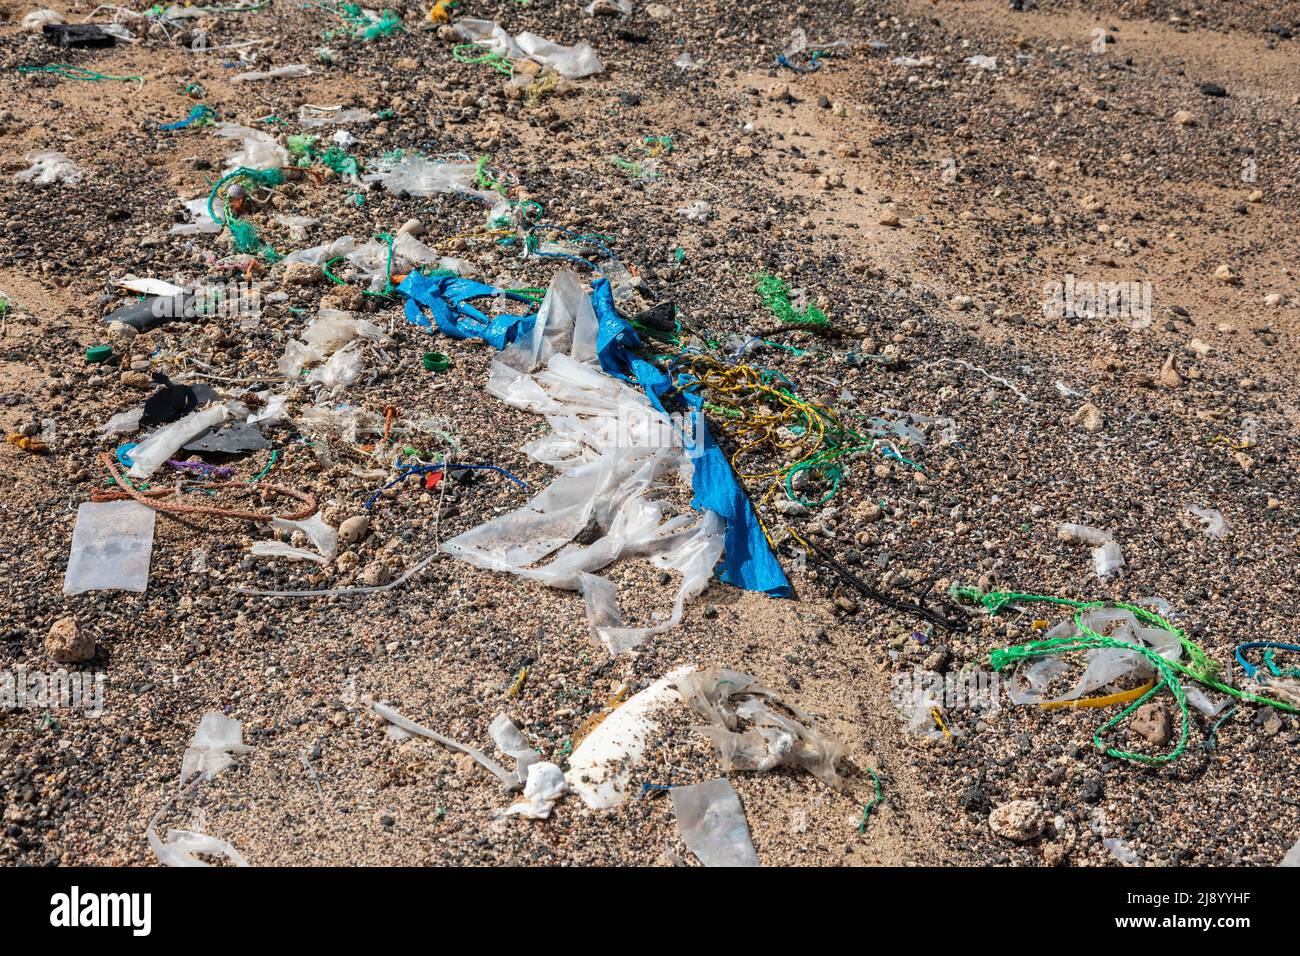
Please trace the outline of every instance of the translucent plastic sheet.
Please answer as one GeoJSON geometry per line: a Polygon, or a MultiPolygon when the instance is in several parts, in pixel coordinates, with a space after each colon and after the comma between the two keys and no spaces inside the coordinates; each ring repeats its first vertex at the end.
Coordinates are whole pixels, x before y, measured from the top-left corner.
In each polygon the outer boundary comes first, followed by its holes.
{"type": "Polygon", "coordinates": [[[219,773],[231,764],[234,754],[248,753],[252,748],[243,743],[241,723],[214,710],[204,714],[182,760],[181,784],[188,783],[192,777],[201,774],[209,778],[219,773]]]}
{"type": "Polygon", "coordinates": [[[455,23],[455,29],[467,40],[510,59],[529,59],[552,68],[564,78],[572,80],[603,72],[603,64],[591,46],[585,42],[569,47],[562,46],[530,32],[523,32],[513,37],[493,21],[464,18],[455,23]]]}
{"type": "Polygon", "coordinates": [[[155,828],[163,813],[174,804],[179,797],[220,773],[233,761],[232,754],[243,754],[252,750],[242,742],[242,724],[214,710],[204,715],[182,759],[181,788],[157,811],[146,827],[147,842],[161,863],[175,867],[205,867],[210,865],[200,859],[197,854],[226,858],[237,866],[245,867],[249,864],[229,842],[204,834],[186,830],[168,830],[165,839],[160,839],[155,828]]]}
{"type": "Polygon", "coordinates": [[[1109,531],[1079,524],[1063,523],[1058,528],[1058,538],[1063,541],[1091,545],[1095,572],[1100,580],[1105,581],[1119,574],[1126,565],[1122,550],[1109,531]]]}
{"type": "MultiPolygon", "coordinates": [[[[245,168],[261,170],[284,167],[289,165],[289,154],[274,137],[263,131],[231,123],[220,122],[214,125],[214,130],[219,137],[241,141],[241,150],[227,157],[226,164],[228,168],[245,168]]],[[[204,205],[206,210],[206,199],[204,205]]]]}
{"type": "Polygon", "coordinates": [[[536,582],[582,592],[593,636],[615,655],[679,624],[687,601],[704,590],[722,553],[724,521],[718,514],[670,514],[670,505],[660,497],[669,479],[689,476],[690,461],[672,420],[649,405],[642,392],[602,372],[596,364],[596,319],[588,296],[572,273],[560,273],[553,282],[531,331],[507,347],[493,364],[487,391],[513,406],[546,415],[554,436],[525,448],[538,459],[559,468],[560,475],[525,505],[444,543],[444,551],[483,568],[512,573],[536,582]],[[614,584],[594,573],[621,557],[648,556],[658,568],[677,571],[682,578],[671,611],[654,625],[639,628],[624,626],[614,584]],[[594,524],[601,534],[588,545],[574,545],[573,540],[594,524]],[[554,557],[546,566],[534,567],[539,561],[554,557]],[[546,369],[532,374],[541,362],[546,369]]]}
{"type": "Polygon", "coordinates": [[[1219,510],[1202,508],[1194,505],[1187,505],[1186,513],[1200,519],[1204,524],[1203,530],[1206,535],[1218,539],[1226,538],[1230,532],[1230,527],[1219,510]]]}
{"type": "Polygon", "coordinates": [[[362,176],[362,182],[379,182],[389,191],[395,193],[403,192],[420,197],[442,194],[463,194],[477,197],[494,204],[500,197],[497,193],[478,188],[476,164],[447,162],[414,154],[406,154],[391,164],[381,165],[380,171],[362,176]]]}
{"type": "Polygon", "coordinates": [[[759,865],[742,805],[732,785],[724,777],[689,786],[673,788],[668,792],[673,804],[679,830],[685,843],[706,867],[734,867],[759,865]]]}
{"type": "Polygon", "coordinates": [[[16,178],[21,181],[29,182],[36,186],[49,186],[57,183],[76,184],[81,180],[82,174],[74,162],[61,152],[55,151],[39,151],[26,154],[25,160],[33,166],[16,174],[16,178]]]}
{"type": "Polygon", "coordinates": [[[156,514],[155,510],[134,501],[88,502],[79,504],[63,589],[64,595],[74,595],[93,590],[123,590],[140,593],[147,589],[156,514]]]}
{"type": "Polygon", "coordinates": [[[684,702],[709,723],[694,729],[711,739],[717,749],[724,770],[768,770],[784,765],[801,767],[832,788],[841,789],[845,783],[833,766],[843,752],[843,746],[837,739],[821,733],[813,726],[809,716],[779,701],[771,691],[758,684],[752,676],[723,668],[687,672],[676,680],[676,686],[684,702]]]}
{"type": "Polygon", "coordinates": [[[516,761],[516,774],[517,784],[521,786],[527,781],[529,768],[540,760],[539,756],[509,717],[504,714],[498,714],[489,726],[489,732],[498,748],[516,761]]]}

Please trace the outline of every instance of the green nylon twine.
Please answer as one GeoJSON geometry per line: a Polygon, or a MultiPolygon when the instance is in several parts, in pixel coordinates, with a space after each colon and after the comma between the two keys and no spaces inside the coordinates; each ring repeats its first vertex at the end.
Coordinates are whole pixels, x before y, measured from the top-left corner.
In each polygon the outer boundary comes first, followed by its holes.
{"type": "Polygon", "coordinates": [[[1186,751],[1191,716],[1181,678],[1188,678],[1241,700],[1269,705],[1288,712],[1297,712],[1297,708],[1284,702],[1248,693],[1226,685],[1220,678],[1221,668],[1202,648],[1166,619],[1144,608],[1125,603],[1097,601],[1083,602],[1043,595],[1008,592],[982,592],[975,588],[954,586],[949,592],[953,597],[982,605],[993,616],[1015,603],[1044,603],[1072,608],[1076,633],[1068,637],[1050,638],[990,652],[990,665],[999,672],[1027,659],[1104,648],[1116,648],[1139,653],[1149,662],[1159,678],[1151,690],[1097,728],[1093,740],[1095,746],[1111,757],[1152,765],[1172,763],[1186,751]],[[1170,753],[1155,756],[1106,747],[1104,736],[1167,686],[1179,707],[1181,725],[1178,743],[1170,753]],[[1176,636],[1188,656],[1188,662],[1166,660],[1149,647],[1098,634],[1083,623],[1083,614],[1094,609],[1112,607],[1128,611],[1142,624],[1162,629],[1176,636]]]}

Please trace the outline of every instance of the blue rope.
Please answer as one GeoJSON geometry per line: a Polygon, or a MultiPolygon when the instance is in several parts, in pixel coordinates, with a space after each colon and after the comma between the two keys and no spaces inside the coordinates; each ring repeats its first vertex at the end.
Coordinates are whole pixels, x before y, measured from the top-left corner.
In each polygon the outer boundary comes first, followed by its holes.
{"type": "Polygon", "coordinates": [[[1295,676],[1278,670],[1272,659],[1271,651],[1278,650],[1300,652],[1300,646],[1292,644],[1266,641],[1244,643],[1237,646],[1235,650],[1236,659],[1250,679],[1255,679],[1259,669],[1256,665],[1249,663],[1244,656],[1245,651],[1260,649],[1264,649],[1269,652],[1265,658],[1270,670],[1274,676],[1295,676]]]}
{"type": "Polygon", "coordinates": [[[188,127],[194,123],[211,116],[215,117],[215,113],[212,108],[205,105],[197,105],[192,110],[188,117],[184,120],[158,126],[159,131],[173,131],[188,127]]]}

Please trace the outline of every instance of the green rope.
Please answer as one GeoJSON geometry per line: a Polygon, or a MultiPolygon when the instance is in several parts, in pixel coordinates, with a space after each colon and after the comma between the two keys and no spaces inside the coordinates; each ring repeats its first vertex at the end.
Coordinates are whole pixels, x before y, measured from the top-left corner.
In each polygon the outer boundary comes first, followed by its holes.
{"type": "Polygon", "coordinates": [[[470,64],[487,64],[507,76],[512,76],[513,70],[510,61],[502,55],[488,49],[477,43],[465,43],[456,45],[452,50],[452,57],[458,62],[470,64]],[[467,53],[471,50],[479,51],[479,56],[471,56],[467,53]]]}
{"type": "Polygon", "coordinates": [[[981,604],[993,615],[1017,602],[1044,603],[1069,607],[1075,611],[1073,618],[1076,633],[1067,637],[1051,638],[991,651],[990,663],[995,671],[1002,671],[1026,659],[1103,648],[1116,648],[1137,652],[1147,659],[1159,678],[1151,690],[1096,729],[1093,740],[1095,746],[1109,756],[1153,765],[1173,762],[1186,751],[1190,720],[1187,699],[1180,677],[1185,677],[1244,701],[1266,704],[1290,712],[1298,712],[1297,708],[1287,703],[1251,694],[1226,685],[1219,678],[1221,669],[1196,642],[1191,641],[1183,631],[1152,611],[1130,604],[1099,601],[1083,602],[1043,595],[1002,592],[983,593],[975,588],[953,587],[949,593],[957,598],[981,604]],[[1179,706],[1181,729],[1178,743],[1169,754],[1153,756],[1105,746],[1103,737],[1166,686],[1179,706]],[[1147,646],[1101,635],[1086,626],[1082,619],[1089,610],[1112,607],[1131,612],[1139,623],[1164,630],[1176,636],[1188,657],[1188,662],[1169,661],[1147,646]]]}
{"type": "Polygon", "coordinates": [[[881,784],[878,776],[869,766],[866,771],[870,774],[874,781],[875,793],[873,800],[864,806],[863,811],[862,818],[858,828],[859,833],[864,833],[866,828],[870,811],[882,802],[883,796],[881,784]]]}
{"type": "Polygon", "coordinates": [[[23,74],[38,73],[51,73],[71,80],[101,82],[106,81],[115,81],[136,82],[142,87],[144,82],[142,77],[134,75],[120,76],[107,75],[68,64],[52,64],[44,66],[21,66],[17,67],[18,72],[23,74]]]}
{"type": "Polygon", "coordinates": [[[255,476],[248,483],[255,483],[261,480],[273,467],[276,463],[279,454],[278,450],[273,450],[269,461],[265,467],[255,476]]]}
{"type": "Polygon", "coordinates": [[[756,276],[755,291],[775,317],[784,323],[796,323],[818,325],[826,325],[829,321],[828,316],[814,305],[810,304],[801,312],[796,311],[790,301],[790,286],[778,277],[761,273],[756,276]]]}
{"type": "Polygon", "coordinates": [[[284,172],[277,168],[262,170],[240,167],[220,178],[213,187],[208,199],[207,208],[209,217],[219,225],[223,225],[230,230],[237,252],[252,254],[261,254],[270,262],[278,261],[280,257],[273,247],[262,241],[251,224],[236,218],[230,211],[228,202],[223,201],[224,218],[218,218],[215,212],[214,203],[219,192],[226,184],[237,178],[245,179],[257,186],[271,188],[284,183],[284,172]]]}

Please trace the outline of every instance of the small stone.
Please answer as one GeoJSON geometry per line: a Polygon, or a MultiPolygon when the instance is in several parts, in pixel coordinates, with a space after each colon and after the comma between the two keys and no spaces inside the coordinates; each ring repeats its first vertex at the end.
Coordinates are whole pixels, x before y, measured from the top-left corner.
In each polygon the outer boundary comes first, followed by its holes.
{"type": "Polygon", "coordinates": [[[1172,351],[1167,358],[1156,378],[1157,383],[1162,387],[1170,389],[1178,388],[1184,383],[1174,364],[1175,356],[1172,351]]]}
{"type": "Polygon", "coordinates": [[[1077,410],[1071,417],[1070,422],[1075,425],[1081,425],[1085,431],[1092,433],[1099,431],[1104,425],[1104,417],[1100,409],[1094,403],[1086,403],[1077,410]]]}
{"type": "Polygon", "coordinates": [[[1171,721],[1169,711],[1163,703],[1151,702],[1138,709],[1130,721],[1130,726],[1133,731],[1143,737],[1154,746],[1162,746],[1169,741],[1171,733],[1171,721]]]}
{"type": "Polygon", "coordinates": [[[867,502],[858,509],[858,516],[863,522],[872,523],[880,520],[883,516],[883,509],[878,505],[871,502],[867,502]]]}
{"type": "Polygon", "coordinates": [[[148,373],[135,371],[128,371],[121,374],[121,380],[124,386],[141,390],[149,390],[154,384],[152,377],[148,373]]]}
{"type": "Polygon", "coordinates": [[[1179,110],[1173,114],[1173,121],[1176,125],[1183,126],[1188,126],[1195,125],[1196,120],[1194,116],[1190,111],[1184,110],[1179,110]]]}
{"type": "Polygon", "coordinates": [[[338,540],[345,545],[350,545],[360,541],[364,538],[368,530],[369,522],[369,517],[365,515],[357,515],[346,519],[338,527],[338,540]]]}
{"type": "Polygon", "coordinates": [[[388,567],[384,564],[380,562],[373,562],[367,566],[362,576],[363,582],[366,586],[376,587],[388,584],[391,579],[391,573],[388,567]]]}
{"type": "Polygon", "coordinates": [[[889,227],[897,227],[901,224],[897,213],[891,210],[885,210],[880,215],[879,220],[880,224],[889,227]]]}
{"type": "Polygon", "coordinates": [[[1280,294],[1275,292],[1267,294],[1264,298],[1264,305],[1271,307],[1276,307],[1280,306],[1283,300],[1283,296],[1280,294]]]}
{"type": "Polygon", "coordinates": [[[988,819],[990,828],[996,835],[1018,842],[1028,841],[1040,835],[1045,827],[1045,816],[1037,803],[1029,800],[1019,800],[1004,804],[993,810],[988,819]]]}
{"type": "Polygon", "coordinates": [[[1226,264],[1221,264],[1216,269],[1214,273],[1214,278],[1220,282],[1231,285],[1236,285],[1241,283],[1240,278],[1232,268],[1226,264]]]}
{"type": "Polygon", "coordinates": [[[320,281],[324,277],[321,268],[315,264],[304,262],[293,262],[285,265],[283,281],[286,285],[305,286],[312,285],[320,281]]]}
{"type": "Polygon", "coordinates": [[[954,311],[961,312],[970,310],[973,305],[973,299],[968,296],[959,296],[952,297],[949,303],[950,308],[954,311]]]}
{"type": "Polygon", "coordinates": [[[47,653],[57,663],[72,663],[83,662],[92,658],[95,652],[95,641],[91,636],[82,634],[74,616],[67,616],[56,621],[49,631],[46,642],[47,653]]]}
{"type": "Polygon", "coordinates": [[[1264,197],[1262,190],[1256,189],[1247,196],[1247,202],[1254,204],[1261,203],[1264,197]]]}

